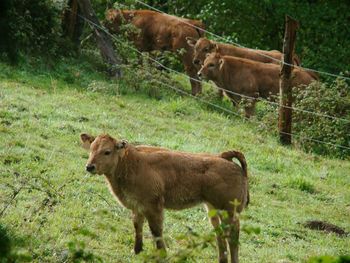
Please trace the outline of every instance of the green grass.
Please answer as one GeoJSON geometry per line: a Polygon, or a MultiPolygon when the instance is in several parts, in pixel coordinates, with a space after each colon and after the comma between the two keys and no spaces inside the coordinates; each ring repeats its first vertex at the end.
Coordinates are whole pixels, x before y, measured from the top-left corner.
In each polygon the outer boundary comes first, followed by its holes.
{"type": "MultiPolygon", "coordinates": [[[[308,220],[324,220],[350,230],[350,162],[325,158],[309,154],[297,149],[280,146],[274,133],[263,131],[254,124],[219,112],[192,99],[178,96],[168,91],[164,92],[161,99],[153,99],[139,91],[127,91],[133,86],[109,81],[101,70],[96,72],[95,67],[71,59],[57,64],[53,69],[24,67],[19,70],[0,63],[0,214],[0,226],[12,240],[13,254],[17,261],[44,262],[65,262],[78,255],[87,257],[97,256],[104,262],[129,262],[142,261],[144,257],[133,255],[133,230],[130,211],[118,205],[108,190],[103,177],[85,174],[84,168],[88,154],[80,147],[79,134],[85,132],[94,134],[107,133],[119,138],[186,151],[218,153],[225,150],[236,149],[242,151],[247,159],[250,179],[251,203],[241,216],[243,228],[260,228],[260,234],[249,234],[243,230],[240,239],[240,262],[306,262],[310,257],[318,255],[329,255],[333,256],[349,254],[350,239],[304,228],[301,224],[308,220]]],[[[167,211],[165,217],[164,236],[169,247],[168,252],[171,257],[184,248],[187,242],[179,237],[188,233],[188,227],[201,235],[209,233],[211,228],[203,208],[198,207],[182,211],[167,211]]],[[[195,250],[187,262],[213,262],[216,258],[216,249],[210,246],[201,250],[195,250]]],[[[145,226],[145,245],[148,252],[153,249],[150,231],[145,226]]],[[[230,108],[230,104],[226,101],[220,105],[230,108]]]]}

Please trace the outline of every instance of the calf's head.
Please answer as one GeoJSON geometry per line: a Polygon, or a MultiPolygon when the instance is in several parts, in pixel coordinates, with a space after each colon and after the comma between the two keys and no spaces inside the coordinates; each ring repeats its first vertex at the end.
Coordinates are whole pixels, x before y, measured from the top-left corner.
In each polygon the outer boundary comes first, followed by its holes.
{"type": "Polygon", "coordinates": [[[209,54],[216,51],[217,49],[217,44],[213,42],[206,38],[195,39],[190,37],[187,37],[187,42],[189,46],[193,47],[194,52],[193,59],[193,64],[199,67],[202,66],[207,54],[209,54]]]}
{"type": "Polygon", "coordinates": [[[209,80],[214,80],[214,81],[218,79],[220,74],[220,70],[221,70],[224,64],[224,59],[217,53],[210,53],[212,54],[207,54],[207,56],[202,67],[201,68],[198,73],[198,77],[209,80]]]}
{"type": "Polygon", "coordinates": [[[119,141],[115,139],[108,135],[100,135],[96,137],[86,134],[81,134],[80,137],[82,144],[83,148],[90,150],[90,153],[88,161],[86,165],[86,170],[93,174],[105,175],[112,174],[115,170],[118,164],[118,162],[125,154],[125,150],[127,147],[127,142],[123,140],[119,141]]]}

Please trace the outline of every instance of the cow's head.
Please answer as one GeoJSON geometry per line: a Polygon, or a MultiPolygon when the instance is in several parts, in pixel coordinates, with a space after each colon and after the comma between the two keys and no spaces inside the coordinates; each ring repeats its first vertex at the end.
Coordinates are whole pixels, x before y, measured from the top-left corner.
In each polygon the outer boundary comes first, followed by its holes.
{"type": "Polygon", "coordinates": [[[217,80],[219,77],[220,71],[222,68],[224,64],[224,59],[217,53],[206,54],[208,56],[205,58],[204,63],[199,72],[198,71],[198,76],[201,78],[209,80],[217,80]]]}
{"type": "Polygon", "coordinates": [[[206,38],[195,39],[190,37],[187,37],[187,42],[189,46],[193,47],[194,52],[193,59],[193,64],[198,67],[202,66],[207,55],[211,53],[216,52],[218,48],[217,44],[213,42],[206,38]]]}
{"type": "Polygon", "coordinates": [[[88,161],[86,165],[86,170],[91,173],[100,175],[105,174],[105,175],[112,174],[115,170],[118,164],[118,162],[125,154],[125,150],[127,147],[127,142],[123,140],[119,141],[115,139],[108,135],[100,135],[96,137],[86,134],[81,134],[80,137],[82,144],[83,148],[90,150],[90,153],[88,161]]]}

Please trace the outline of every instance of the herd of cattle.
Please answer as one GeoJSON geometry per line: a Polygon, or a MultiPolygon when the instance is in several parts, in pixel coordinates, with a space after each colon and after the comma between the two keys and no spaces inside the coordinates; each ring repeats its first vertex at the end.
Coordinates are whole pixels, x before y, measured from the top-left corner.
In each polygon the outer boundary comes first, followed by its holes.
{"type": "MultiPolygon", "coordinates": [[[[279,91],[279,82],[280,62],[282,58],[282,53],[275,50],[269,51],[244,48],[212,41],[204,37],[204,24],[200,21],[177,17],[149,10],[118,10],[112,9],[107,11],[106,18],[106,26],[111,33],[120,33],[121,25],[128,23],[134,25],[138,31],[129,34],[129,39],[133,41],[138,50],[148,52],[155,50],[170,51],[178,54],[190,79],[193,96],[202,91],[200,79],[212,80],[219,88],[220,95],[225,91],[234,104],[238,104],[243,96],[251,98],[244,110],[248,118],[253,112],[256,98],[268,98],[272,95],[276,95],[279,91]],[[186,52],[178,52],[182,48],[186,52]]],[[[292,85],[299,87],[310,84],[313,80],[318,80],[318,76],[312,72],[297,68],[293,70],[292,85]]],[[[296,65],[300,65],[300,60],[295,54],[292,61],[296,65]]]]}
{"type": "MultiPolygon", "coordinates": [[[[227,215],[217,213],[209,219],[216,230],[223,224],[227,226],[222,233],[217,231],[217,241],[220,263],[228,262],[228,246],[231,262],[238,263],[239,221],[238,215],[249,202],[249,194],[247,164],[243,154],[236,151],[229,151],[216,155],[203,153],[197,154],[174,151],[159,147],[145,146],[135,146],[122,140],[117,140],[108,135],[93,136],[86,134],[81,134],[80,138],[84,148],[89,149],[90,153],[86,168],[88,172],[105,176],[112,193],[121,204],[132,211],[135,234],[134,250],[136,254],[142,251],[143,243],[143,222],[147,220],[158,249],[165,249],[165,244],[162,237],[164,209],[184,209],[204,202],[208,210],[214,209],[227,211],[227,215]],[[241,166],[231,160],[237,158],[241,166]]],[[[147,10],[108,10],[106,25],[111,32],[118,33],[123,23],[130,23],[140,30],[129,35],[139,51],[166,50],[176,52],[180,49],[187,51],[178,53],[187,73],[191,78],[192,94],[195,95],[201,92],[199,78],[211,80],[219,87],[236,103],[240,100],[239,93],[254,98],[262,97],[267,98],[272,94],[277,94],[279,90],[279,61],[282,57],[281,52],[273,51],[253,50],[215,42],[205,38],[202,30],[205,26],[199,21],[176,17],[147,10]]],[[[300,69],[293,69],[293,86],[306,85],[318,78],[314,74],[300,69]]],[[[246,109],[246,116],[252,114],[255,100],[246,109]]],[[[297,66],[301,63],[296,55],[293,60],[297,66]]]]}

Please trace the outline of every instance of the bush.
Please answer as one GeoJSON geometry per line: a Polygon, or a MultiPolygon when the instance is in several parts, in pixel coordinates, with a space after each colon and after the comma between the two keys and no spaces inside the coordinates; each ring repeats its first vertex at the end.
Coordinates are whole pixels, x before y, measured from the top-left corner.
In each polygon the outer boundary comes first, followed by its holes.
{"type": "Polygon", "coordinates": [[[35,0],[3,0],[0,5],[0,33],[1,37],[0,44],[0,53],[5,53],[12,62],[17,62],[21,53],[25,54],[34,53],[37,55],[57,55],[57,51],[59,46],[61,28],[60,21],[60,11],[58,7],[54,5],[51,0],[43,0],[39,1],[35,0]]]}
{"type": "Polygon", "coordinates": [[[314,141],[305,139],[310,138],[321,141],[346,147],[350,147],[350,87],[344,80],[338,79],[330,84],[315,82],[298,92],[294,106],[299,109],[316,112],[321,115],[327,115],[336,117],[336,119],[316,115],[298,111],[294,111],[293,116],[293,133],[298,134],[298,140],[304,149],[313,151],[318,154],[329,155],[340,158],[345,158],[350,156],[350,150],[314,141]]]}
{"type": "MultiPolygon", "coordinates": [[[[343,79],[338,79],[329,84],[326,83],[314,82],[303,89],[294,89],[293,93],[295,97],[292,107],[299,110],[293,110],[292,132],[294,143],[303,149],[317,154],[331,156],[337,158],[345,159],[350,157],[350,140],[350,87],[343,79]]],[[[278,106],[260,102],[257,108],[256,117],[260,125],[258,129],[272,131],[278,136],[278,106]]]]}

